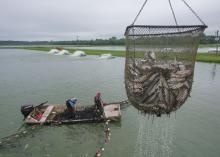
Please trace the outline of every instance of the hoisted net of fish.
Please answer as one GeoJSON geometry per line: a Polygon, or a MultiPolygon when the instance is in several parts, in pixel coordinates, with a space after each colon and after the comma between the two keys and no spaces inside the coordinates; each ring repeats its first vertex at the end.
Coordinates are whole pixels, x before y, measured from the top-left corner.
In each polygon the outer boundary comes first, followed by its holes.
{"type": "Polygon", "coordinates": [[[127,27],[125,34],[126,38],[126,55],[125,78],[125,82],[128,98],[135,107],[147,113],[158,114],[169,113],[178,109],[188,98],[192,87],[195,61],[200,38],[206,27],[205,25],[181,26],[155,26],[131,25],[127,27]]]}

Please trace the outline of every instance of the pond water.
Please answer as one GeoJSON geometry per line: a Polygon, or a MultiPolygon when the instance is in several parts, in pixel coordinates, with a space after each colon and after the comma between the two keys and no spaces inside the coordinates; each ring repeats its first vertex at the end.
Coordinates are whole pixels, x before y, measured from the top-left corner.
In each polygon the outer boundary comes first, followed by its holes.
{"type": "MultiPolygon", "coordinates": [[[[68,56],[59,56],[51,55],[37,51],[9,49],[0,49],[0,138],[13,133],[21,126],[30,132],[26,136],[13,141],[12,145],[4,147],[0,147],[0,157],[22,157],[26,156],[33,157],[45,156],[58,157],[89,157],[93,156],[96,150],[103,142],[104,135],[103,130],[104,124],[83,124],[56,126],[41,126],[34,129],[28,126],[22,126],[23,122],[23,118],[20,112],[20,105],[30,103],[37,104],[47,100],[51,103],[64,103],[66,99],[75,96],[81,104],[91,104],[96,91],[101,91],[104,101],[108,102],[124,100],[126,96],[124,85],[124,58],[118,58],[107,60],[101,60],[94,56],[88,56],[84,58],[75,58],[68,56]]],[[[164,116],[158,118],[140,114],[134,107],[130,106],[122,110],[122,117],[121,122],[115,123],[110,123],[111,133],[111,138],[110,143],[106,144],[103,156],[110,157],[187,157],[218,157],[220,153],[219,145],[220,145],[220,102],[218,97],[220,92],[220,64],[196,63],[194,82],[191,96],[181,108],[177,112],[170,115],[170,117],[164,116]]]]}
{"type": "MultiPolygon", "coordinates": [[[[71,46],[61,45],[53,45],[53,47],[61,47],[73,49],[82,49],[97,50],[105,50],[120,51],[124,51],[126,50],[125,46],[110,46],[112,45],[106,46],[86,46],[88,45],[81,46],[75,45],[71,46]]],[[[206,53],[210,51],[214,51],[217,49],[214,47],[200,47],[202,48],[198,48],[198,53],[206,53]]],[[[39,45],[33,45],[29,46],[25,45],[21,45],[23,46],[9,46],[14,48],[18,47],[16,48],[23,47],[39,47],[39,45]]],[[[40,45],[40,47],[51,47],[51,45],[40,45]]],[[[8,46],[0,46],[0,48],[3,48],[8,46]]]]}
{"type": "MultiPolygon", "coordinates": [[[[85,49],[100,50],[105,50],[120,51],[124,51],[126,50],[125,46],[65,46],[66,48],[70,48],[85,49]]],[[[205,47],[201,47],[203,48],[198,48],[198,53],[206,53],[210,51],[211,49],[212,51],[216,49],[217,48],[205,47]]]]}

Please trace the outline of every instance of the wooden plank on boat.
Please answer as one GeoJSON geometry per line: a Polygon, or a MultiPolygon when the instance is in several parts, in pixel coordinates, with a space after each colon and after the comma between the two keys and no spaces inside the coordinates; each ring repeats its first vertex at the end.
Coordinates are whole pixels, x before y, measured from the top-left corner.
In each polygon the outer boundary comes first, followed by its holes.
{"type": "Polygon", "coordinates": [[[120,118],[121,117],[120,104],[112,104],[110,105],[104,106],[104,108],[105,118],[111,120],[116,120],[120,118]]]}
{"type": "Polygon", "coordinates": [[[30,124],[35,124],[39,123],[39,121],[31,117],[31,115],[27,115],[29,116],[25,119],[25,123],[30,124]]]}
{"type": "Polygon", "coordinates": [[[40,123],[44,123],[45,122],[47,118],[50,114],[54,107],[55,106],[50,105],[50,107],[49,105],[43,114],[42,117],[39,121],[40,123]]]}

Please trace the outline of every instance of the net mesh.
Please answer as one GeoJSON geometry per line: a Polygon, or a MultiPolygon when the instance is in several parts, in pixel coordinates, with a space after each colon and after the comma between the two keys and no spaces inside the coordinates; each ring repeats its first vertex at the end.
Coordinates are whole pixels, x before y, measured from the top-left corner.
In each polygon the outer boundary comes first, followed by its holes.
{"type": "Polygon", "coordinates": [[[133,105],[144,112],[157,114],[168,113],[177,109],[185,102],[189,95],[192,87],[193,78],[196,55],[200,39],[206,27],[205,25],[183,26],[154,26],[132,25],[127,27],[125,34],[126,38],[126,51],[125,82],[128,98],[133,105]]]}

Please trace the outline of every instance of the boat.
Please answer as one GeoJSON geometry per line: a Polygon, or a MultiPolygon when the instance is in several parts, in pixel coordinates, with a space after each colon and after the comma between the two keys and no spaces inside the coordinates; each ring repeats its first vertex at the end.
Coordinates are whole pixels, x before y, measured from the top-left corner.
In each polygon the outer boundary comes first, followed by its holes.
{"type": "Polygon", "coordinates": [[[76,105],[76,108],[74,114],[68,114],[68,112],[67,108],[65,104],[45,104],[43,103],[35,107],[32,106],[34,105],[28,105],[22,106],[22,107],[21,111],[24,116],[24,123],[29,124],[61,124],[91,122],[95,123],[98,122],[104,122],[109,120],[112,121],[120,121],[121,117],[120,103],[114,103],[108,104],[103,107],[104,109],[104,116],[100,116],[100,114],[96,112],[95,107],[94,105],[88,106],[82,106],[79,104],[76,105]]]}

